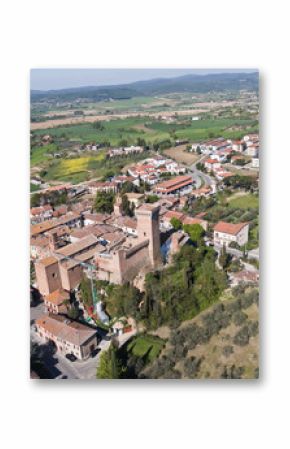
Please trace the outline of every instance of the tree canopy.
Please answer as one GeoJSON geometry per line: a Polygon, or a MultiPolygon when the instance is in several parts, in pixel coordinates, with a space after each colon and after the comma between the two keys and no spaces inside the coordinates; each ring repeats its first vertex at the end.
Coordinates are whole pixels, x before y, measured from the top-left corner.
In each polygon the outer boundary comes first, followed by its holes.
{"type": "Polygon", "coordinates": [[[95,211],[101,213],[112,213],[113,209],[115,196],[113,192],[98,192],[96,195],[95,199],[94,208],[95,211]]]}
{"type": "Polygon", "coordinates": [[[195,243],[199,242],[202,238],[204,236],[205,232],[201,225],[199,224],[187,224],[183,226],[183,230],[187,233],[188,233],[192,242],[195,243]]]}
{"type": "Polygon", "coordinates": [[[97,369],[96,375],[97,379],[120,379],[122,372],[122,365],[117,353],[117,348],[113,341],[110,345],[108,350],[102,352],[100,359],[100,363],[97,369]]]}
{"type": "Polygon", "coordinates": [[[170,223],[173,227],[175,230],[179,230],[182,229],[182,223],[178,218],[174,217],[172,217],[170,221],[170,223]]]}

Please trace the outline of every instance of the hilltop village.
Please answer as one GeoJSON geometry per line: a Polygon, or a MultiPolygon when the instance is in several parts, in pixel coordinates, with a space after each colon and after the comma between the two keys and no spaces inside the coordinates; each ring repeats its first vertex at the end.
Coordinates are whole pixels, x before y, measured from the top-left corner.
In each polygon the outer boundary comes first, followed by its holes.
{"type": "MultiPolygon", "coordinates": [[[[130,154],[145,156],[114,175],[102,180],[92,180],[74,184],[67,183],[46,185],[32,195],[30,252],[31,262],[31,307],[33,320],[32,339],[35,345],[50,342],[58,355],[58,376],[88,378],[95,377],[102,353],[110,350],[112,342],[119,349],[140,334],[157,342],[158,336],[150,333],[164,324],[177,323],[194,316],[220,297],[223,292],[241,285],[258,286],[258,196],[259,138],[257,134],[250,134],[237,141],[220,138],[191,144],[187,141],[176,142],[176,147],[184,145],[184,152],[196,154],[196,162],[191,165],[181,163],[158,151],[148,153],[143,146],[110,148],[107,153],[107,159],[130,154]],[[182,293],[175,301],[169,318],[163,310],[166,294],[161,291],[159,300],[151,289],[163,290],[162,276],[186,262],[182,270],[188,295],[184,300],[182,293]],[[221,275],[222,281],[216,281],[216,292],[197,303],[190,303],[190,298],[199,275],[198,264],[205,267],[208,260],[213,270],[208,274],[217,278],[221,275]]],[[[56,370],[51,362],[41,369],[56,370]]],[[[98,152],[98,145],[91,145],[90,150],[98,152]]],[[[39,184],[35,176],[31,183],[39,184]]]]}

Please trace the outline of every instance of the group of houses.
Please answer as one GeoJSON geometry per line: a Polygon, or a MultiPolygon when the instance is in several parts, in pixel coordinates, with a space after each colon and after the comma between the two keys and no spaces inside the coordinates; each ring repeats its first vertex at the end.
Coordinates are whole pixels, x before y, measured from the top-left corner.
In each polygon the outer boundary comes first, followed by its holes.
{"type": "Polygon", "coordinates": [[[167,176],[169,175],[174,176],[186,173],[186,168],[181,166],[176,162],[171,159],[165,157],[161,155],[157,155],[154,157],[148,158],[137,164],[128,167],[128,171],[129,175],[136,179],[140,179],[148,184],[152,186],[158,183],[163,176],[167,176]]]}
{"type": "Polygon", "coordinates": [[[233,174],[228,171],[229,170],[223,169],[222,164],[226,163],[230,163],[234,165],[246,165],[251,168],[259,168],[259,138],[258,134],[245,135],[241,140],[233,140],[221,138],[193,144],[191,148],[191,151],[197,152],[208,156],[204,164],[206,169],[211,172],[214,172],[218,179],[222,179],[233,174]]]}

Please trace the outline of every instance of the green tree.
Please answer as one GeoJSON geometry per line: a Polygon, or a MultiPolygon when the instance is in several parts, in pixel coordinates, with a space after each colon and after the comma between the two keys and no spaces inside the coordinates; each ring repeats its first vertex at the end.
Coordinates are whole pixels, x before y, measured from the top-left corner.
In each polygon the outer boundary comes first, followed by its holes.
{"type": "Polygon", "coordinates": [[[179,230],[182,229],[182,223],[178,218],[174,217],[172,217],[170,221],[170,223],[173,227],[175,230],[179,230]]]}
{"type": "Polygon", "coordinates": [[[146,199],[146,203],[153,203],[158,201],[159,199],[160,198],[156,195],[152,194],[153,195],[147,195],[146,199]]]}
{"type": "Polygon", "coordinates": [[[113,316],[131,316],[136,317],[138,310],[139,304],[141,299],[141,295],[139,290],[129,284],[122,285],[115,285],[108,291],[108,295],[106,299],[107,306],[109,313],[113,316]]]}
{"type": "Polygon", "coordinates": [[[129,193],[131,192],[135,192],[139,189],[130,181],[125,181],[127,182],[124,182],[121,188],[121,194],[129,193]]]}
{"type": "Polygon", "coordinates": [[[100,359],[100,363],[97,369],[96,375],[97,379],[120,379],[122,372],[122,367],[121,362],[118,356],[118,351],[116,346],[113,341],[110,345],[108,350],[102,352],[100,359]]]}
{"type": "Polygon", "coordinates": [[[229,266],[232,258],[231,255],[226,252],[226,248],[224,244],[221,250],[219,258],[219,262],[220,266],[224,269],[227,269],[229,266]]]}
{"type": "Polygon", "coordinates": [[[91,288],[91,284],[90,280],[84,277],[81,282],[80,285],[80,292],[82,300],[87,307],[89,307],[93,306],[93,300],[91,288]]]}
{"type": "Polygon", "coordinates": [[[71,306],[68,311],[67,313],[68,317],[75,320],[76,319],[79,317],[79,309],[74,306],[71,306]]]}
{"type": "Polygon", "coordinates": [[[131,205],[126,194],[125,194],[121,196],[122,200],[122,209],[125,215],[132,217],[134,214],[134,205],[131,205]]]}
{"type": "Polygon", "coordinates": [[[30,201],[31,205],[31,207],[36,207],[40,206],[41,195],[38,193],[34,193],[36,194],[31,195],[30,201]]]}
{"type": "Polygon", "coordinates": [[[198,268],[195,275],[194,292],[197,299],[198,300],[199,310],[203,310],[209,305],[214,303],[219,297],[221,293],[226,287],[226,275],[223,271],[216,269],[214,258],[205,258],[201,265],[198,268]]]}
{"type": "Polygon", "coordinates": [[[103,213],[112,213],[113,209],[114,202],[115,196],[113,192],[98,192],[95,198],[94,209],[96,212],[103,213]]]}
{"type": "Polygon", "coordinates": [[[190,238],[193,243],[197,243],[200,242],[205,233],[205,232],[201,225],[199,224],[191,224],[193,225],[188,224],[183,226],[183,230],[187,233],[189,234],[190,238]]]}
{"type": "Polygon", "coordinates": [[[95,121],[97,122],[93,122],[92,127],[97,130],[99,131],[103,131],[105,128],[103,124],[99,121],[95,121]]]}

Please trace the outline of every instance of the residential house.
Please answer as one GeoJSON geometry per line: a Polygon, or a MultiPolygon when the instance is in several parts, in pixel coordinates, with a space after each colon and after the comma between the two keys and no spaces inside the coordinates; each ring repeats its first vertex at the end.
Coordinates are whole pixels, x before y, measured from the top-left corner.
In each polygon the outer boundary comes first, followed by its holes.
{"type": "Polygon", "coordinates": [[[214,245],[217,246],[224,246],[222,245],[228,246],[232,242],[236,242],[239,246],[243,246],[248,242],[249,224],[247,223],[240,223],[234,224],[221,221],[214,226],[214,245]]]}
{"type": "Polygon", "coordinates": [[[69,320],[64,317],[49,315],[45,315],[36,320],[35,326],[40,337],[47,341],[53,341],[57,347],[57,351],[64,355],[68,354],[72,354],[80,360],[88,359],[95,351],[98,345],[97,336],[97,331],[81,323],[69,320]]]}
{"type": "Polygon", "coordinates": [[[53,314],[66,313],[68,309],[67,304],[70,299],[70,293],[62,289],[58,289],[47,295],[44,298],[44,304],[46,312],[53,313],[53,314]]]}
{"type": "Polygon", "coordinates": [[[204,165],[207,171],[212,172],[210,171],[214,171],[221,166],[220,162],[215,159],[211,158],[205,160],[204,165]]]}
{"type": "Polygon", "coordinates": [[[51,219],[53,215],[53,209],[51,205],[50,204],[46,204],[43,206],[30,208],[30,214],[31,224],[37,224],[47,220],[51,219]]]}

